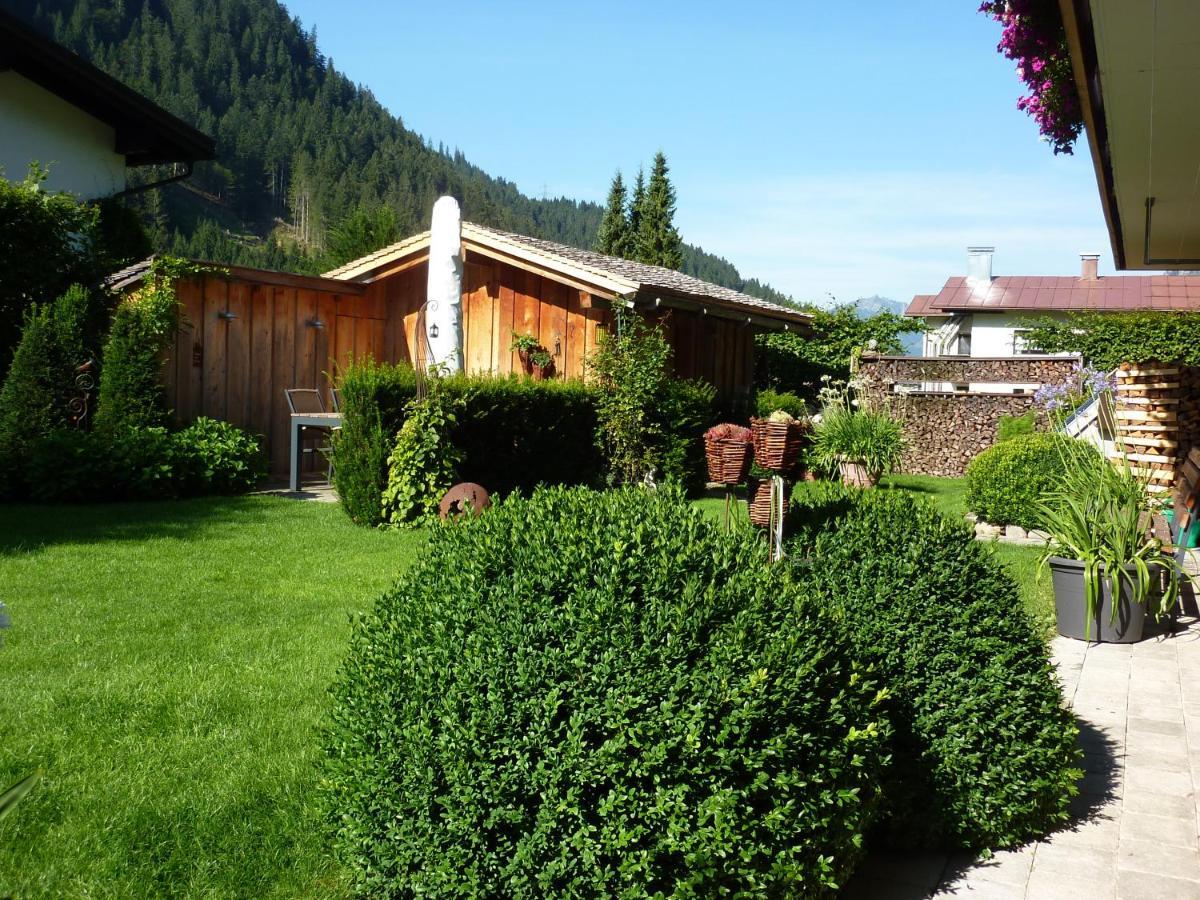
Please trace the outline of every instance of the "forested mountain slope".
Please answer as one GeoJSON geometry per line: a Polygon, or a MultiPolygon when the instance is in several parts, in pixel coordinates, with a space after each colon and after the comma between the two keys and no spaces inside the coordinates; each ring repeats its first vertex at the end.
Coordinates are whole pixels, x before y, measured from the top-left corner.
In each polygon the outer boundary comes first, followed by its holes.
{"type": "MultiPolygon", "coordinates": [[[[409,130],[364,88],[351,82],[321,54],[315,32],[306,30],[273,0],[2,0],[0,5],[217,139],[219,160],[199,165],[187,184],[149,192],[135,201],[146,214],[158,246],[178,253],[223,261],[315,272],[331,261],[329,236],[352,215],[387,225],[384,230],[403,236],[425,228],[435,198],[448,192],[459,199],[466,218],[495,227],[591,248],[603,211],[600,205],[563,198],[535,199],[522,194],[513,183],[486,173],[458,152],[437,145],[409,130]]],[[[776,300],[784,298],[766,285],[746,281],[728,261],[687,245],[683,269],[695,276],[776,300]]]]}

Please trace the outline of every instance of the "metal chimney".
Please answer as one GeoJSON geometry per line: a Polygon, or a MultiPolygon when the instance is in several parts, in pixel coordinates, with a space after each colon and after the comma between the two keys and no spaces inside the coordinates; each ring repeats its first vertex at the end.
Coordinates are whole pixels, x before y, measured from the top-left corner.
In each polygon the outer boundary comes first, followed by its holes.
{"type": "Polygon", "coordinates": [[[1098,280],[1098,262],[1100,254],[1085,253],[1081,255],[1081,280],[1086,281],[1094,281],[1098,280]]]}
{"type": "Polygon", "coordinates": [[[992,263],[994,251],[994,246],[969,246],[967,250],[967,278],[969,282],[977,284],[988,285],[992,280],[992,263]]]}

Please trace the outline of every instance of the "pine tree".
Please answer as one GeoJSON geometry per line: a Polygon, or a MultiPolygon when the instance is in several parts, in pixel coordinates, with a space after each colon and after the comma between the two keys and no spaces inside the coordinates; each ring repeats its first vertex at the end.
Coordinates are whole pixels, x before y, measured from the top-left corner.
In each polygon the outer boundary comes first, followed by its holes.
{"type": "Polygon", "coordinates": [[[605,212],[598,230],[596,244],[597,251],[608,255],[627,258],[631,249],[631,238],[630,225],[626,208],[627,192],[619,169],[612,182],[605,212]]]}
{"type": "Polygon", "coordinates": [[[665,155],[660,151],[656,154],[648,185],[641,203],[638,230],[638,261],[678,270],[683,264],[682,241],[673,221],[676,201],[674,189],[668,178],[669,171],[665,155]]]}
{"type": "Polygon", "coordinates": [[[643,210],[646,200],[646,191],[643,168],[639,167],[634,189],[629,204],[628,229],[625,253],[621,254],[627,259],[640,259],[641,222],[643,210]]]}

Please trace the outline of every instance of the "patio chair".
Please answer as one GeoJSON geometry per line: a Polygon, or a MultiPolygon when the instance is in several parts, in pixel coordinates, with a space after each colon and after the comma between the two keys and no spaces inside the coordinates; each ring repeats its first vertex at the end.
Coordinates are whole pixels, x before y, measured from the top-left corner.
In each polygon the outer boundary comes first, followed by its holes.
{"type": "Polygon", "coordinates": [[[337,412],[341,412],[340,405],[341,401],[339,388],[331,387],[329,390],[329,394],[331,403],[332,411],[337,412]]]}
{"type": "MultiPolygon", "coordinates": [[[[311,458],[315,460],[318,453],[322,453],[328,461],[327,478],[332,478],[332,460],[330,454],[329,434],[332,428],[305,425],[301,427],[300,439],[303,453],[312,454],[311,458]]],[[[304,414],[325,413],[326,409],[321,393],[318,389],[284,389],[290,412],[294,414],[304,414]]]]}

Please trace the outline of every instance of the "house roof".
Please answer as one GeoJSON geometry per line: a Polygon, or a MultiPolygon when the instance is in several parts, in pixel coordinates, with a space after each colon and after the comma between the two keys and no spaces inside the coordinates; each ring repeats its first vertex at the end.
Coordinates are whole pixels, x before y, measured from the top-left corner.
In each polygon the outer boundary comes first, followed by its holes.
{"type": "MultiPolygon", "coordinates": [[[[467,251],[518,264],[532,264],[570,283],[578,284],[599,295],[609,298],[655,295],[679,299],[693,305],[712,306],[785,325],[808,326],[812,318],[805,313],[702,280],[668,268],[635,262],[542,239],[515,234],[465,221],[462,226],[462,241],[467,251]]],[[[428,250],[429,232],[423,232],[325,273],[326,277],[359,281],[369,281],[386,276],[389,269],[407,257],[418,257],[428,250]]]]}
{"type": "Polygon", "coordinates": [[[1200,276],[1106,276],[1090,280],[1072,276],[1010,276],[993,278],[990,283],[981,285],[964,277],[951,277],[938,295],[917,295],[905,311],[906,316],[935,316],[963,312],[1003,312],[1014,311],[1036,313],[1069,311],[1200,310],[1200,276]]]}
{"type": "Polygon", "coordinates": [[[216,157],[215,143],[212,138],[189,125],[65,48],[44,37],[12,15],[0,10],[0,71],[12,70],[113,128],[116,133],[115,152],[124,155],[128,166],[208,160],[216,157]]]}
{"type": "MultiPolygon", "coordinates": [[[[359,283],[316,276],[301,275],[270,270],[195,260],[191,260],[192,263],[241,282],[296,287],[304,289],[342,294],[360,295],[365,292],[365,286],[359,283]]],[[[143,282],[155,257],[151,256],[106,276],[102,281],[102,286],[108,291],[119,293],[135,288],[143,282]]]]}

